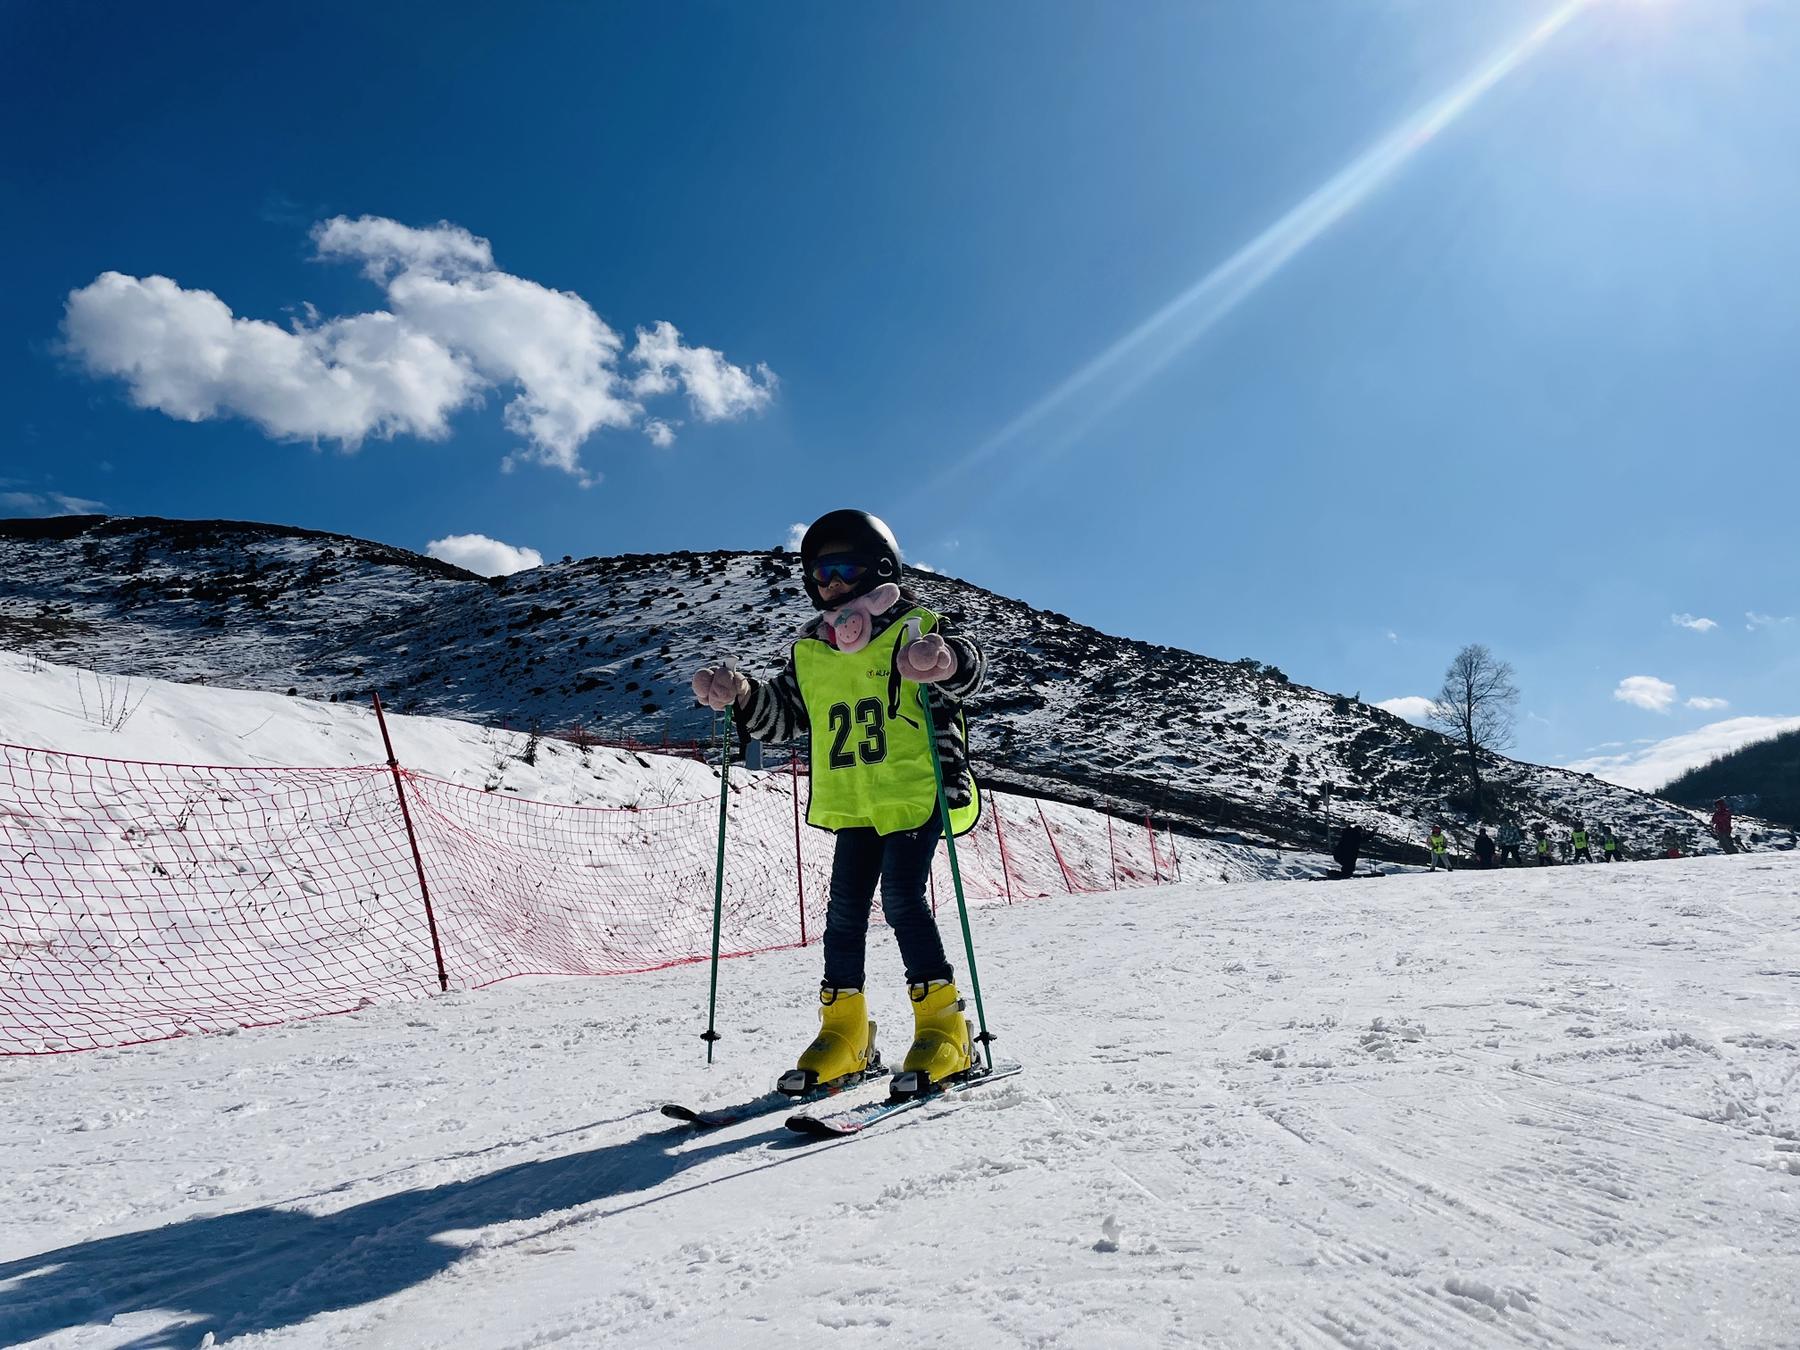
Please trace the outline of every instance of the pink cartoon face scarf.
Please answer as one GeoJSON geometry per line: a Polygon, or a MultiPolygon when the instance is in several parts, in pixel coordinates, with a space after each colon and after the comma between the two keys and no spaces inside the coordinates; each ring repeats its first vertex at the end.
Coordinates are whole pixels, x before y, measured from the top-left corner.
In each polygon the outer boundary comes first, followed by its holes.
{"type": "Polygon", "coordinates": [[[886,611],[900,600],[900,591],[896,584],[889,581],[835,609],[822,612],[820,635],[840,651],[852,653],[862,650],[873,637],[873,617],[886,611]]]}

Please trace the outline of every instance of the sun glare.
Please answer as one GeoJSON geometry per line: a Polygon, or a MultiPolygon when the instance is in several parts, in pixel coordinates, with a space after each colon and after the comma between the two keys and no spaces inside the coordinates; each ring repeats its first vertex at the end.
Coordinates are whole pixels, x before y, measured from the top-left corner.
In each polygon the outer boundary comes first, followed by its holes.
{"type": "Polygon", "coordinates": [[[1449,89],[1385,135],[1242,248],[1063,380],[1060,384],[939,475],[936,483],[983,464],[1031,432],[1032,459],[1065,450],[1143,387],[1299,253],[1394,177],[1412,156],[1545,45],[1592,3],[1622,3],[1655,6],[1671,0],[1568,0],[1449,89]]]}

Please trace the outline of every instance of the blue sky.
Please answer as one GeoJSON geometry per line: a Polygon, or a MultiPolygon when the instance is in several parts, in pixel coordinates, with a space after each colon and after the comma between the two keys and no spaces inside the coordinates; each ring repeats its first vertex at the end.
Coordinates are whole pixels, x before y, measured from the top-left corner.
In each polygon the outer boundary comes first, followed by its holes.
{"type": "Polygon", "coordinates": [[[70,510],[285,521],[409,546],[472,533],[547,556],[770,545],[826,508],[861,503],[890,519],[914,558],[1109,630],[1230,658],[1253,654],[1307,684],[1385,699],[1430,693],[1459,645],[1480,640],[1518,669],[1521,756],[1583,764],[1719,745],[1800,708],[1800,559],[1794,543],[1800,386],[1800,8],[1764,0],[1595,0],[1591,3],[1244,2],[1219,4],[766,5],[0,6],[0,112],[17,128],[0,157],[10,275],[1,295],[0,515],[70,510]]]}

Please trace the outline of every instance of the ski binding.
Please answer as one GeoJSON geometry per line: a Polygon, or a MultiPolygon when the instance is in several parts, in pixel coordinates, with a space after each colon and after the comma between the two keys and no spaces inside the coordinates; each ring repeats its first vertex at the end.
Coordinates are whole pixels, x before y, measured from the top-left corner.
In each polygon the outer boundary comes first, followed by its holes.
{"type": "Polygon", "coordinates": [[[787,1129],[814,1138],[838,1138],[856,1134],[879,1122],[947,1096],[1021,1073],[1024,1067],[1016,1061],[998,1061],[989,1069],[977,1069],[919,1090],[916,1074],[902,1073],[894,1078],[895,1088],[885,1100],[865,1103],[823,1115],[796,1113],[786,1120],[787,1129]],[[913,1090],[902,1094],[898,1089],[903,1082],[913,1090]]]}

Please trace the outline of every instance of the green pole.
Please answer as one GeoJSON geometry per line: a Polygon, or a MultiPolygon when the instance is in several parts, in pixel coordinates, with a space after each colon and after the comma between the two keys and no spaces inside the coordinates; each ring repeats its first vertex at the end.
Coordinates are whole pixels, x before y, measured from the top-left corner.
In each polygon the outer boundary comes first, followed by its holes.
{"type": "Polygon", "coordinates": [[[981,1042],[986,1070],[991,1073],[993,1068],[991,1045],[994,1038],[987,1028],[966,902],[960,872],[957,851],[946,796],[942,767],[936,743],[935,724],[929,691],[921,684],[918,688],[929,744],[941,824],[943,830],[969,968],[971,987],[976,1006],[980,1033],[977,1039],[981,1042]]]}
{"type": "Polygon", "coordinates": [[[708,1027],[702,1037],[707,1043],[707,1064],[712,1064],[714,1043],[721,1038],[715,1028],[718,975],[722,920],[723,878],[728,812],[730,737],[733,726],[733,706],[727,706],[721,726],[720,743],[721,758],[720,769],[721,785],[716,864],[708,1027]]]}

